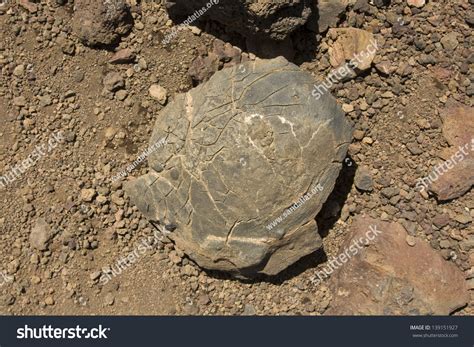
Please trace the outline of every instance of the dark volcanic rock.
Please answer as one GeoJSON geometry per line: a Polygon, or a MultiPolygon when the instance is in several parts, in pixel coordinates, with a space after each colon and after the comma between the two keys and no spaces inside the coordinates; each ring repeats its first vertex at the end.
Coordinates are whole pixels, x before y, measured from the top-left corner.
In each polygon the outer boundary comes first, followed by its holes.
{"type": "Polygon", "coordinates": [[[246,277],[261,273],[272,275],[281,271],[299,259],[321,247],[321,241],[314,218],[333,189],[351,138],[351,130],[334,98],[328,93],[318,100],[310,95],[315,82],[311,75],[282,58],[271,60],[259,60],[219,71],[210,80],[185,94],[180,94],[162,111],[151,139],[151,144],[165,138],[168,144],[149,155],[150,167],[157,169],[126,185],[127,193],[147,218],[164,225],[173,224],[177,228],[168,236],[203,268],[227,271],[246,277]],[[296,201],[297,205],[291,212],[287,211],[296,201]]]}
{"type": "MultiPolygon", "coordinates": [[[[269,37],[276,40],[283,40],[290,34],[299,27],[305,24],[311,13],[311,6],[312,0],[303,0],[283,1],[263,0],[259,1],[247,0],[220,0],[209,8],[199,19],[210,19],[222,23],[226,28],[248,37],[269,37]]],[[[170,15],[178,21],[182,21],[191,16],[197,11],[207,7],[210,2],[209,0],[168,0],[167,5],[170,15]]]]}

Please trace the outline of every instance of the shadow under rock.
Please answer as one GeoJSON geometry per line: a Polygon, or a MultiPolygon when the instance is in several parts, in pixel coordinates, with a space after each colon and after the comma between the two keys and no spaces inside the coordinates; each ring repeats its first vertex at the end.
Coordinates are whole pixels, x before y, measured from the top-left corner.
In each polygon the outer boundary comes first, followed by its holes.
{"type": "MultiPolygon", "coordinates": [[[[320,39],[320,35],[315,31],[318,26],[319,15],[315,6],[311,5],[313,8],[307,23],[290,34],[285,40],[279,41],[263,36],[252,36],[246,37],[228,28],[224,25],[207,17],[205,18],[200,18],[191,24],[222,41],[227,42],[240,49],[245,53],[251,53],[259,58],[266,59],[271,59],[279,56],[283,56],[289,61],[297,65],[314,60],[320,39]]],[[[187,18],[170,10],[169,15],[175,25],[179,25],[187,18]]],[[[187,10],[192,14],[191,9],[187,10]]]]}

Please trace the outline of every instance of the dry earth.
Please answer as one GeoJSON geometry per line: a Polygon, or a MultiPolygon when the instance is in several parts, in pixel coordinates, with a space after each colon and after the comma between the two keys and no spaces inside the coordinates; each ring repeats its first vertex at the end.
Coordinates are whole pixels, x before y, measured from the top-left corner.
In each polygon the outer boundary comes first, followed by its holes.
{"type": "MultiPolygon", "coordinates": [[[[261,278],[251,281],[238,281],[223,274],[202,271],[170,243],[160,243],[104,286],[99,280],[102,268],[113,265],[136,248],[136,244],[153,233],[152,227],[131,203],[122,189],[122,181],[112,182],[112,178],[134,161],[147,146],[154,122],[163,106],[149,95],[152,83],[166,88],[168,99],[194,86],[187,71],[196,57],[210,51],[216,37],[246,50],[244,40],[209,22],[205,31],[195,28],[183,30],[166,47],[160,42],[173,25],[159,2],[146,2],[132,7],[134,26],[130,34],[122,38],[119,48],[130,48],[136,56],[134,63],[109,64],[113,51],[86,47],[73,34],[71,29],[72,5],[55,6],[54,1],[42,1],[32,9],[7,1],[0,9],[0,167],[3,175],[30,155],[37,145],[45,144],[60,131],[64,139],[12,183],[0,190],[0,314],[129,314],[320,315],[330,307],[333,294],[326,282],[316,285],[309,280],[328,258],[337,255],[355,216],[366,215],[383,220],[400,222],[409,234],[427,240],[436,251],[463,271],[471,293],[470,303],[455,314],[474,313],[473,251],[474,247],[474,194],[472,190],[453,200],[442,202],[415,189],[416,179],[428,175],[434,165],[440,162],[439,154],[448,144],[442,133],[443,115],[453,105],[472,107],[474,68],[473,3],[466,0],[430,1],[421,8],[408,7],[405,0],[397,0],[388,7],[377,7],[358,0],[359,8],[350,7],[338,22],[338,27],[356,27],[375,34],[380,44],[372,67],[353,79],[335,85],[332,91],[356,129],[349,154],[334,193],[318,218],[324,230],[324,251],[304,258],[275,278],[261,278]],[[118,83],[124,83],[117,92],[104,91],[103,78],[112,71],[119,74],[118,83]],[[365,170],[360,185],[369,182],[370,189],[357,190],[354,181],[355,170],[365,170]],[[32,240],[31,231],[42,218],[48,226],[39,226],[39,239],[32,240]]],[[[321,80],[330,72],[328,49],[333,43],[331,35],[319,35],[305,28],[292,35],[294,62],[321,80]]],[[[148,171],[144,162],[129,175],[137,178],[148,171]]]]}

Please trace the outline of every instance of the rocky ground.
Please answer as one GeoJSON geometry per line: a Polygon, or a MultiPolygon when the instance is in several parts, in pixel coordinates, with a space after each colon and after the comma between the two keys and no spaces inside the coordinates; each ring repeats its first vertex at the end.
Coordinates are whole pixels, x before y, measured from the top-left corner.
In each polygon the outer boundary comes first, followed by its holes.
{"type": "MultiPolygon", "coordinates": [[[[469,288],[465,303],[449,308],[464,316],[474,313],[474,191],[460,191],[459,185],[472,185],[473,162],[466,162],[467,168],[453,167],[443,191],[452,198],[442,202],[441,188],[429,193],[416,189],[417,179],[428,175],[450,147],[459,145],[451,138],[474,138],[472,99],[474,85],[473,2],[466,0],[429,1],[395,0],[387,7],[384,1],[352,1],[338,19],[328,20],[330,27],[355,27],[373,35],[379,44],[376,55],[362,72],[333,86],[332,91],[356,130],[336,188],[317,219],[322,230],[324,250],[306,257],[277,276],[245,281],[233,279],[226,274],[202,271],[170,242],[156,242],[119,275],[103,281],[104,270],[126,257],[153,234],[153,228],[123,192],[123,181],[144,174],[149,170],[143,162],[121,181],[112,178],[128,167],[146,149],[156,117],[169,100],[207,79],[216,70],[259,57],[283,54],[321,81],[330,73],[339,35],[337,30],[316,34],[309,24],[293,33],[282,45],[257,46],[213,22],[183,30],[165,46],[161,41],[174,25],[160,2],[132,3],[130,28],[116,27],[111,42],[128,30],[116,47],[89,47],[90,33],[76,34],[73,5],[65,1],[0,1],[0,159],[3,176],[43,144],[51,146],[29,168],[1,190],[0,241],[0,314],[132,314],[317,315],[334,312],[337,301],[333,283],[340,274],[316,284],[311,280],[327,260],[339,254],[357,217],[366,216],[403,225],[408,248],[427,241],[433,253],[424,248],[419,256],[444,257],[443,264],[454,264],[449,269],[463,273],[452,286],[453,295],[462,299],[469,288]],[[447,116],[458,119],[447,129],[442,127],[447,116]]],[[[423,302],[423,291],[413,283],[415,300],[423,302]]],[[[404,279],[403,270],[395,270],[395,277],[404,279]]],[[[398,253],[401,257],[414,252],[408,251],[398,253]]]]}

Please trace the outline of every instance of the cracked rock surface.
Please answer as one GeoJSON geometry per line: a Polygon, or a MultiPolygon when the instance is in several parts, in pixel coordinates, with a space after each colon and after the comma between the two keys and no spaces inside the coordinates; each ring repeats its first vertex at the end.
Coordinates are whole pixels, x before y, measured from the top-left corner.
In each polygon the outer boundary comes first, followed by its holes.
{"type": "Polygon", "coordinates": [[[317,100],[311,96],[314,81],[311,75],[280,57],[272,60],[259,60],[217,72],[208,82],[184,94],[179,95],[160,113],[150,143],[155,143],[165,138],[168,144],[149,155],[151,172],[128,184],[126,190],[139,209],[152,221],[177,226],[169,237],[203,268],[227,271],[244,277],[262,273],[272,275],[281,271],[302,257],[322,247],[314,218],[332,191],[351,137],[351,130],[334,98],[328,94],[317,100]],[[266,227],[319,183],[324,188],[272,228],[266,227]]]}

